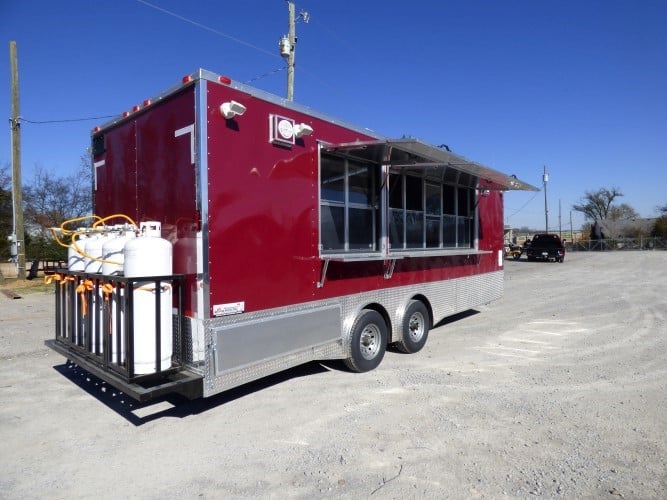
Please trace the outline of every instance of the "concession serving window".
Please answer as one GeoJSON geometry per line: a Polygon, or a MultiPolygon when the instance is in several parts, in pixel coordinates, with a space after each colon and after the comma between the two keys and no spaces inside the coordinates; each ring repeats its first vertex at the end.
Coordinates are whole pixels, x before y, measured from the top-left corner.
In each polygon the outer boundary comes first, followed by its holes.
{"type": "Polygon", "coordinates": [[[467,160],[446,150],[433,147],[413,139],[400,139],[338,144],[321,144],[319,161],[320,203],[320,257],[325,260],[374,260],[424,256],[486,253],[478,250],[478,226],[477,199],[482,190],[537,189],[512,177],[467,160]]]}

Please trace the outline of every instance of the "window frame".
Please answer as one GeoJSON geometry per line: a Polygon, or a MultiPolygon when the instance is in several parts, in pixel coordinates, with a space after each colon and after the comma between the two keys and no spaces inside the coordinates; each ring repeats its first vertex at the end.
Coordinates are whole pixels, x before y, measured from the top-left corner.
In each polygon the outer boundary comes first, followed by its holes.
{"type": "Polygon", "coordinates": [[[379,165],[339,155],[326,154],[320,150],[318,177],[319,244],[318,244],[320,255],[327,258],[338,255],[356,255],[360,257],[380,255],[381,250],[379,226],[380,222],[379,210],[381,205],[378,200],[378,186],[381,169],[379,165]],[[342,162],[343,170],[343,201],[323,198],[323,160],[324,156],[330,160],[342,162]],[[343,208],[342,247],[334,248],[325,248],[325,234],[323,230],[323,207],[343,208]],[[358,210],[370,212],[371,237],[367,249],[354,243],[350,213],[358,210]],[[351,169],[363,168],[368,174],[367,203],[361,203],[357,200],[353,201],[351,177],[357,173],[351,169]]]}
{"type": "Polygon", "coordinates": [[[476,196],[476,189],[468,185],[459,185],[458,180],[458,172],[454,170],[455,180],[445,180],[444,173],[439,180],[431,175],[402,169],[401,172],[390,171],[388,189],[392,191],[392,183],[399,179],[402,186],[403,208],[389,206],[390,215],[387,222],[389,235],[393,235],[397,232],[392,230],[396,214],[402,211],[402,239],[397,245],[395,241],[390,241],[390,253],[412,252],[420,250],[426,252],[437,250],[447,251],[472,250],[477,250],[477,211],[473,201],[476,196]],[[408,210],[408,178],[421,180],[422,200],[422,210],[408,210]],[[408,240],[408,224],[409,216],[421,212],[421,228],[417,228],[422,234],[421,245],[416,245],[408,240]],[[429,189],[439,191],[439,210],[433,211],[429,209],[429,189]],[[436,238],[429,240],[429,222],[437,221],[437,245],[433,243],[436,238]],[[453,195],[453,200],[446,205],[446,191],[453,195]],[[444,228],[453,227],[453,235],[444,228]],[[461,198],[463,194],[467,199],[465,203],[461,198]],[[461,210],[464,202],[466,210],[461,210]]]}
{"type": "Polygon", "coordinates": [[[345,149],[338,150],[321,142],[318,157],[318,246],[320,258],[324,260],[357,261],[455,255],[470,255],[490,252],[479,250],[479,216],[477,202],[481,192],[478,188],[479,177],[451,166],[439,165],[404,165],[393,163],[391,150],[381,157],[370,153],[366,156],[349,154],[345,149]],[[328,160],[340,161],[344,166],[344,193],[343,202],[323,199],[323,163],[328,160]],[[323,230],[323,212],[326,207],[342,207],[344,212],[343,244],[338,248],[324,248],[326,237],[323,230]],[[354,248],[350,240],[350,210],[365,209],[372,213],[369,227],[372,233],[372,244],[367,248],[354,248]],[[368,205],[350,201],[350,165],[364,165],[370,174],[368,205]],[[410,183],[415,183],[414,178],[419,179],[421,200],[420,210],[411,211],[407,208],[418,208],[407,199],[410,183]],[[417,215],[422,225],[412,234],[419,234],[418,243],[410,247],[408,217],[417,215]],[[429,189],[432,197],[435,190],[439,191],[439,206],[434,210],[428,207],[429,189]],[[438,220],[437,238],[428,239],[427,226],[438,220]],[[459,197],[463,192],[467,197],[465,213],[460,213],[459,197]],[[400,196],[393,190],[396,179],[401,179],[400,196]],[[454,194],[454,199],[446,204],[447,193],[454,194]],[[400,222],[400,228],[394,222],[395,216],[400,222]]]}

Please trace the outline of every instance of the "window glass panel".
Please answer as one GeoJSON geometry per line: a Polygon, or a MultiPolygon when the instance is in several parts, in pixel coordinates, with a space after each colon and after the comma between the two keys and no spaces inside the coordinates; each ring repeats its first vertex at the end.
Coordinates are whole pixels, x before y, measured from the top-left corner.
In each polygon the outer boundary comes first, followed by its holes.
{"type": "Polygon", "coordinates": [[[404,246],[404,211],[401,209],[390,209],[389,233],[390,231],[390,242],[392,249],[402,249],[404,246]]]}
{"type": "Polygon", "coordinates": [[[322,156],[321,161],[321,199],[330,201],[345,202],[345,166],[343,160],[338,158],[322,156]]]}
{"type": "Polygon", "coordinates": [[[355,204],[372,205],[372,180],[368,166],[361,165],[350,162],[348,167],[349,185],[349,202],[355,204]]]}
{"type": "Polygon", "coordinates": [[[349,249],[366,250],[374,250],[373,210],[369,209],[349,208],[349,249]]]}
{"type": "Polygon", "coordinates": [[[443,185],[443,213],[452,215],[456,215],[456,187],[449,185],[443,185]]]}
{"type": "Polygon", "coordinates": [[[457,238],[456,235],[456,216],[450,215],[444,215],[442,218],[443,242],[443,247],[456,247],[457,238]]]}
{"type": "Polygon", "coordinates": [[[440,185],[426,184],[426,215],[435,215],[439,216],[441,213],[441,189],[440,185]]]}
{"type": "Polygon", "coordinates": [[[438,248],[440,245],[440,218],[431,217],[427,217],[426,222],[426,248],[438,248]]]}
{"type": "Polygon", "coordinates": [[[458,177],[458,171],[454,169],[450,168],[446,168],[445,174],[444,181],[450,183],[457,183],[458,177]]]}
{"type": "Polygon", "coordinates": [[[423,233],[424,227],[423,212],[407,211],[406,214],[406,248],[423,248],[424,244],[424,238],[423,233]]]}
{"type": "Polygon", "coordinates": [[[389,206],[392,208],[403,208],[403,191],[402,187],[403,183],[402,181],[403,177],[397,174],[390,174],[389,183],[389,206]]]}
{"type": "Polygon", "coordinates": [[[470,247],[470,238],[471,220],[466,217],[458,217],[458,247],[470,247]]]}
{"type": "Polygon", "coordinates": [[[458,190],[458,216],[470,216],[470,210],[469,197],[470,189],[460,187],[458,190]]]}
{"type": "Polygon", "coordinates": [[[423,179],[411,176],[405,176],[406,188],[406,208],[409,210],[424,210],[423,203],[422,180],[423,179]]]}
{"type": "Polygon", "coordinates": [[[321,205],[321,233],[322,247],[324,251],[331,250],[340,250],[344,249],[345,236],[344,225],[344,207],[327,205],[321,205]]]}

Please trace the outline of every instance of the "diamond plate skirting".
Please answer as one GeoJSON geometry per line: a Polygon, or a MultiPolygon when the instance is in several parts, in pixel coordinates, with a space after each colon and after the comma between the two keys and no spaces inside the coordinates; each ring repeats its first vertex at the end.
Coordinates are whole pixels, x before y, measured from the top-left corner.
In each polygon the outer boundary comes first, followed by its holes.
{"type": "Polygon", "coordinates": [[[499,298],[503,290],[503,271],[483,274],[431,283],[384,289],[315,302],[263,311],[203,320],[192,320],[184,333],[193,341],[192,350],[188,349],[188,366],[204,375],[204,397],[209,396],[280,371],[314,360],[343,359],[349,356],[347,336],[358,313],[370,305],[382,311],[389,322],[390,342],[400,341],[403,314],[409,301],[417,297],[426,303],[432,314],[432,324],[436,324],[444,318],[490,302],[499,298]]]}

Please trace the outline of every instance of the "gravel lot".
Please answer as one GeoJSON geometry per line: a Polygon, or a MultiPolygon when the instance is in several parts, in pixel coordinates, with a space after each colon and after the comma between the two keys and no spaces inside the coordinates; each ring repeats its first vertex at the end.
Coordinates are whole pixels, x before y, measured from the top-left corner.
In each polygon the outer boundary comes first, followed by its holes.
{"type": "Polygon", "coordinates": [[[503,299],[434,328],[424,350],[411,356],[390,351],[377,371],[359,375],[342,370],[337,363],[313,363],[208,399],[189,402],[172,397],[146,406],[136,403],[78,369],[66,366],[65,360],[42,344],[53,335],[51,294],[32,293],[15,300],[0,297],[0,498],[332,498],[667,498],[667,252],[569,253],[564,264],[506,261],[506,287],[503,299]]]}

